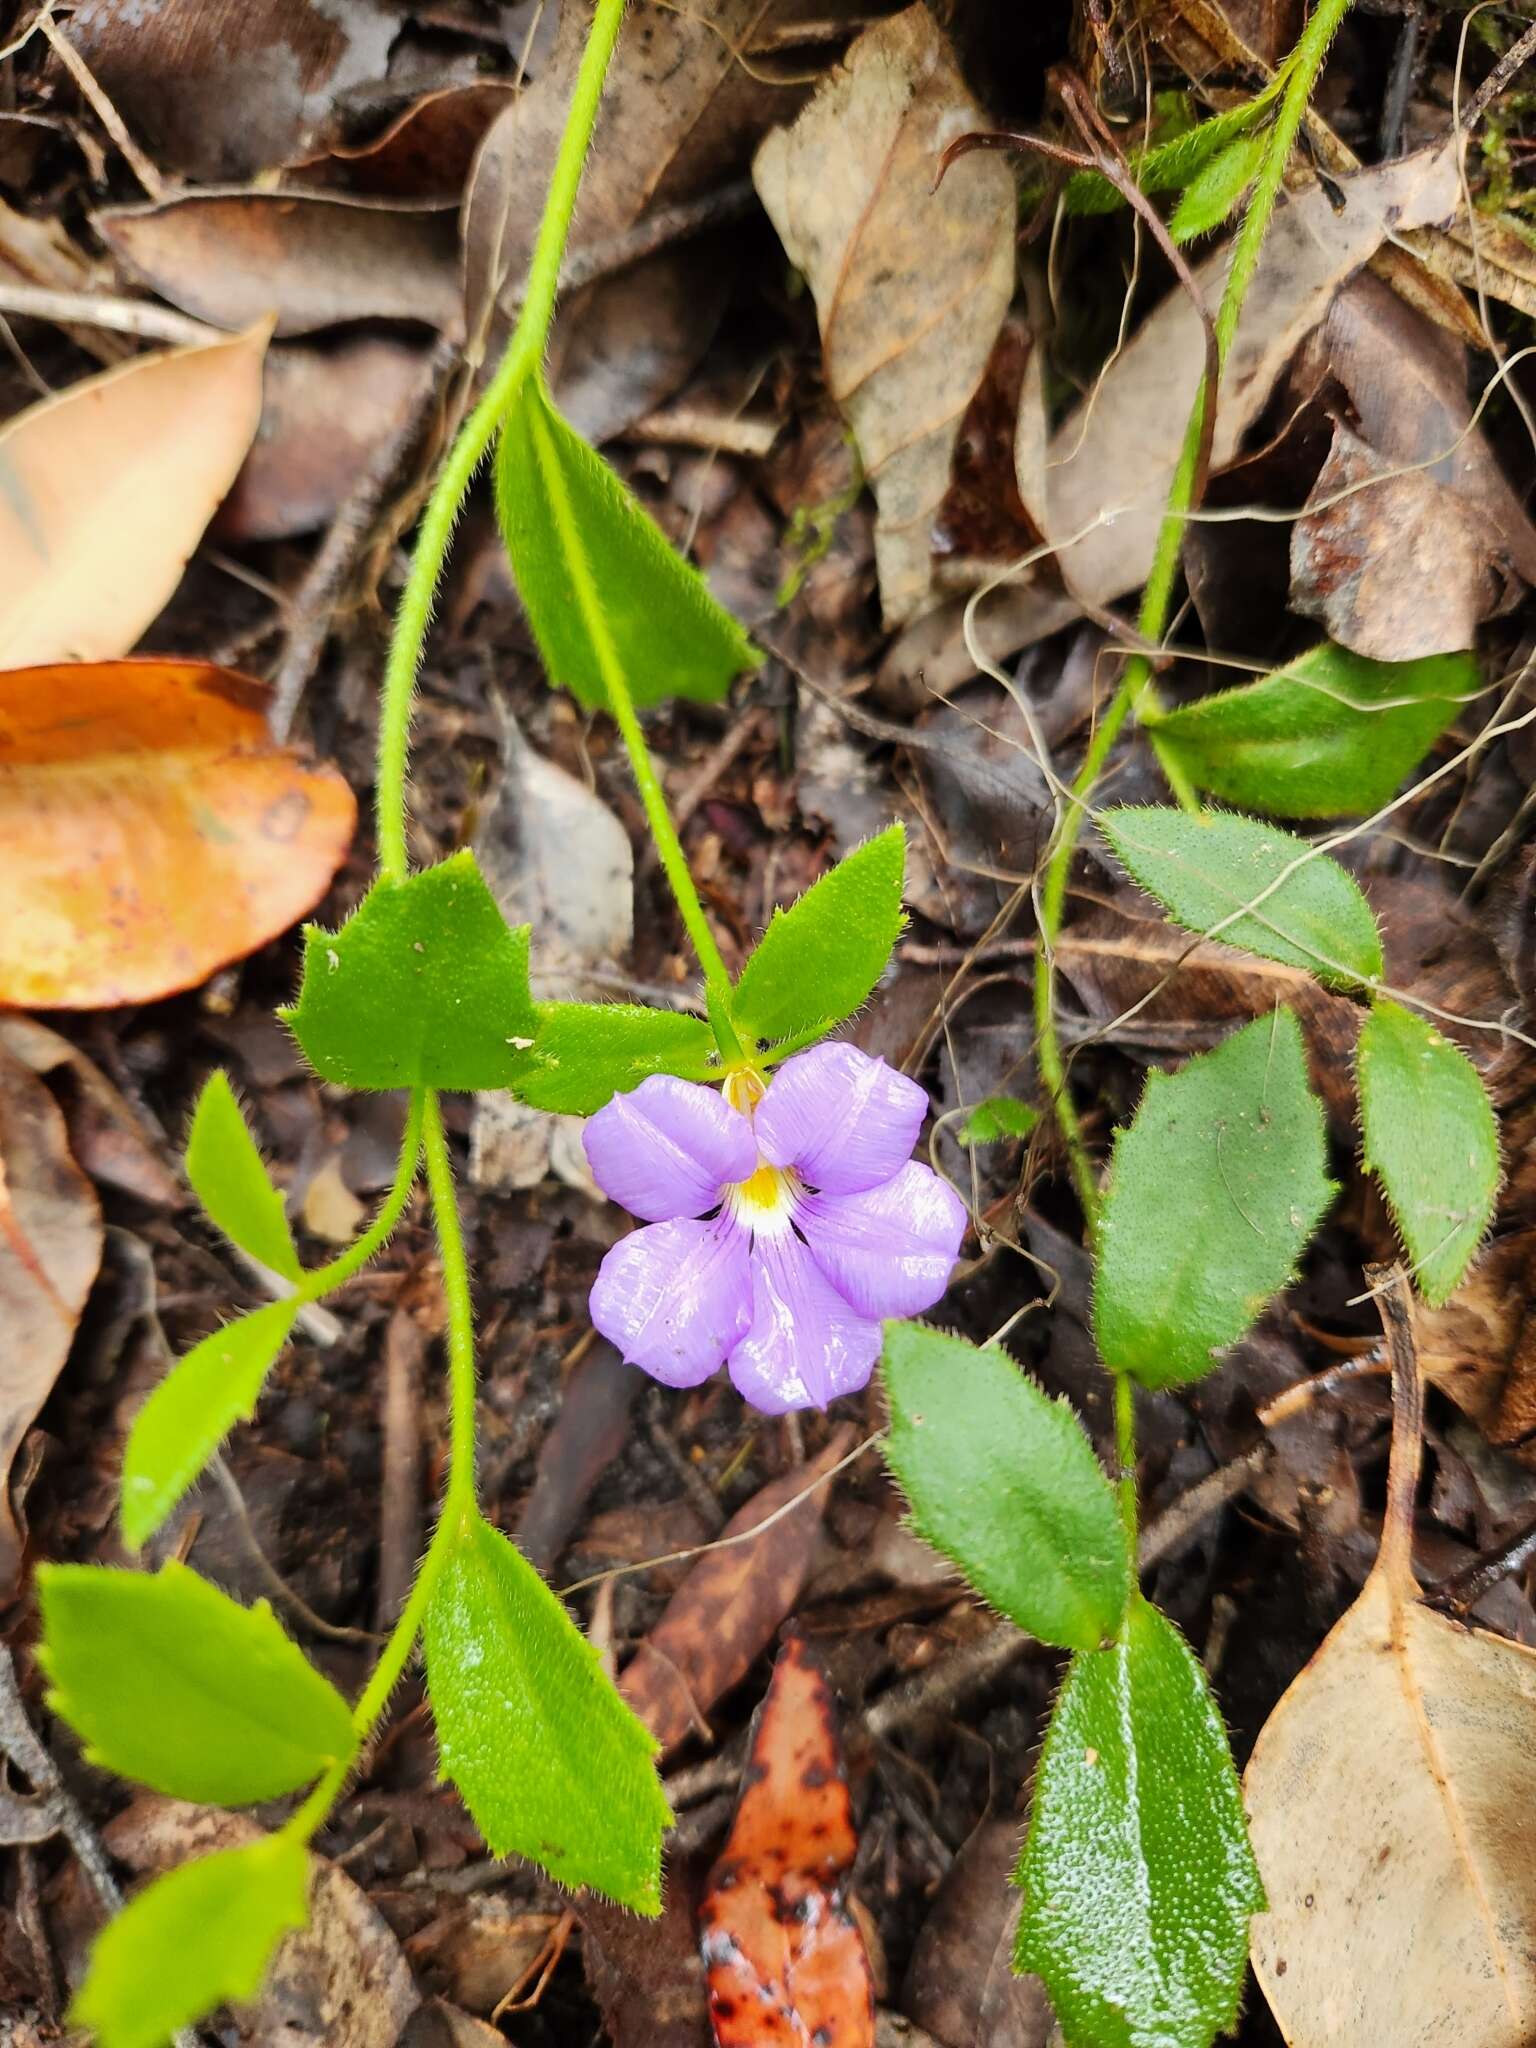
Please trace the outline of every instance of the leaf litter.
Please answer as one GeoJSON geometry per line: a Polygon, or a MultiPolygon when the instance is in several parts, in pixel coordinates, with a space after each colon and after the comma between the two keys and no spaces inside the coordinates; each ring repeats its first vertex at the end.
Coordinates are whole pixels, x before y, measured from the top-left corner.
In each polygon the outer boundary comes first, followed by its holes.
{"type": "MultiPolygon", "coordinates": [[[[818,41],[786,9],[636,10],[594,166],[586,246],[641,231],[705,237],[665,247],[566,299],[562,396],[626,436],[620,466],[668,531],[826,694],[783,669],[730,705],[663,713],[655,722],[691,853],[731,964],[824,863],[897,813],[918,842],[909,906],[916,913],[859,1037],[925,1077],[951,1076],[954,1106],[1000,1092],[1042,1107],[1026,1020],[1035,944],[1027,886],[1112,674],[1102,625],[1045,643],[1015,678],[1002,653],[1077,607],[1043,562],[966,634],[965,594],[1028,539],[1017,509],[988,503],[1012,385],[974,365],[980,328],[929,374],[908,374],[898,426],[945,416],[935,529],[913,536],[911,626],[883,637],[887,497],[800,453],[812,432],[846,453],[824,376],[839,356],[741,176],[799,147],[793,122],[824,74],[834,97],[863,66],[857,35],[934,37],[945,106],[975,126],[1027,121],[1045,63],[1065,54],[1049,24],[1021,18],[1006,66],[962,7],[941,33],[827,8],[818,41]],[[784,426],[777,444],[733,435],[733,406],[784,426]],[[952,397],[974,374],[977,405],[949,420],[952,397]]],[[[755,1431],[714,1388],[641,1423],[600,1351],[583,1355],[579,1301],[618,1224],[579,1184],[541,1171],[533,1185],[464,1191],[492,1364],[482,1405],[483,1454],[501,1520],[527,1525],[553,1584],[597,1573],[573,1598],[670,1743],[680,1828],[656,1930],[584,1907],[568,1956],[506,2028],[542,2045],[591,2040],[599,2005],[618,2048],[708,2043],[698,1893],[720,1852],[747,1721],[785,1625],[811,1621],[847,1740],[859,1849],[834,1886],[860,1921],[882,2041],[1043,2048],[1053,2023],[1007,1966],[1011,1898],[997,1882],[1056,1672],[892,1539],[897,1508],[871,1458],[829,1471],[884,1419],[755,1431]]],[[[305,332],[269,348],[261,441],[216,519],[243,451],[231,432],[194,434],[183,397],[144,439],[117,544],[134,554],[133,599],[96,629],[104,540],[76,553],[133,454],[131,428],[45,449],[37,459],[80,500],[47,575],[57,637],[6,659],[114,662],[153,631],[153,646],[264,671],[274,592],[291,594],[309,550],[288,540],[339,516],[406,399],[430,329],[513,299],[568,85],[565,56],[531,44],[530,82],[514,89],[529,10],[163,9],[136,43],[112,0],[76,11],[79,45],[165,193],[130,210],[157,230],[229,202],[225,250],[170,234],[161,291],[230,322],[275,303],[305,332]],[[364,253],[380,221],[410,257],[394,276],[364,253]]],[[[1209,1049],[1277,1001],[1300,1010],[1314,1086],[1332,1111],[1330,1171],[1345,1184],[1298,1284],[1195,1398],[1149,1397],[1144,1484],[1175,1506],[1214,1475],[1236,1512],[1206,1515],[1158,1567],[1158,1588],[1210,1671],[1241,1742],[1367,1571],[1382,1454],[1361,1260],[1393,1242],[1387,1211],[1350,1162],[1360,1014],[1294,971],[1169,929],[1089,854],[1075,873],[1058,964],[1064,1029],[1096,1157],[1143,1072],[1209,1049]],[[1271,1436],[1252,1419],[1299,1376],[1306,1404],[1271,1436]]],[[[1364,171],[1316,122],[1284,207],[1325,246],[1305,275],[1275,274],[1251,374],[1224,398],[1222,506],[1364,520],[1367,575],[1313,591],[1341,637],[1396,659],[1406,632],[1464,647],[1474,635],[1485,695],[1463,692],[1425,761],[1449,761],[1494,717],[1522,716],[1528,473],[1471,306],[1419,264],[1471,231],[1435,158],[1389,150],[1364,171]],[[1317,473],[1328,443],[1352,449],[1369,484],[1334,504],[1317,473]]],[[[54,1164],[110,1221],[78,1344],[34,1388],[11,1478],[17,1530],[37,1554],[118,1558],[107,1505],[125,1412],[171,1342],[206,1334],[225,1271],[180,1210],[163,1164],[205,1065],[232,1059],[270,1134],[295,1230],[368,1189],[346,1163],[377,1138],[250,1026],[290,990],[301,905],[220,934],[239,975],[153,962],[176,917],[144,920],[147,963],[197,996],[0,1030],[64,1120],[54,1164]]],[[[1436,786],[1352,835],[1344,854],[1383,925],[1394,988],[1470,1022],[1443,1027],[1491,1080],[1505,1117],[1508,1181],[1489,1249],[1444,1308],[1421,1312],[1433,1472],[1416,1520],[1424,1572],[1496,1572],[1533,1510],[1523,734],[1488,741],[1436,786]]],[[[1193,375],[1188,307],[1149,250],[1117,353],[1102,335],[1119,322],[1130,243],[1119,221],[1014,252],[1009,169],[1006,281],[1033,345],[1014,440],[1022,505],[1053,540],[1062,512],[1118,519],[1101,544],[1121,595],[1145,566],[1145,522],[1120,510],[1165,477],[1193,375]]],[[[327,1351],[303,1337],[230,1458],[164,1540],[247,1592],[264,1590],[247,1539],[333,1623],[367,1625],[378,1426],[361,1391],[403,1321],[429,1356],[428,1246],[412,1220],[327,1351]]],[[[522,1870],[478,1866],[405,1688],[388,1736],[327,1841],[402,1940],[416,1984],[387,1946],[346,2022],[310,1991],[238,2025],[441,2045],[486,2040],[487,1985],[564,1911],[522,1870]]],[[[595,843],[616,855],[637,818],[602,724],[553,712],[507,592],[489,579],[446,605],[421,702],[417,846],[422,861],[487,836],[500,693],[595,843]]],[[[942,1310],[944,1323],[1006,1341],[1103,1436],[1077,1223],[1054,1179],[1048,1120],[971,1164],[984,1251],[942,1310]]],[[[19,310],[16,337],[35,369],[74,401],[82,365],[140,347],[119,328],[84,328],[79,299],[123,322],[144,273],[87,256],[89,216],[122,219],[133,190],[111,128],[17,66],[18,100],[54,135],[0,217],[0,276],[77,295],[67,332],[19,310]]],[[[356,790],[367,778],[380,602],[434,435],[390,479],[324,596],[335,661],[316,666],[300,714],[356,790]]],[[[1246,547],[1224,555],[1166,675],[1176,703],[1207,701],[1316,644],[1280,581],[1262,608],[1246,547]]],[[[687,1000],[681,945],[655,876],[609,860],[580,885],[590,992],[687,1000]]],[[[1193,105],[1260,79],[1289,32],[1179,0],[1152,21],[1157,90],[1189,88],[1193,105]]],[[[332,836],[302,867],[328,926],[356,896],[339,791],[303,754],[273,754],[251,694],[238,743],[312,794],[328,787],[332,836]]],[[[884,281],[874,266],[859,315],[902,364],[938,312],[936,248],[884,281]]],[[[933,197],[931,148],[905,155],[886,198],[920,243],[953,182],[1002,161],[971,157],[933,197]]],[[[1454,1653],[1433,1666],[1446,1697],[1506,1646],[1404,1605],[1454,1653]]],[[[1370,22],[1332,58],[1355,119],[1376,113],[1370,22]]],[[[1077,50],[1117,118],[1116,40],[1145,10],[1123,10],[1077,50]]],[[[438,1415],[419,1387],[395,1422],[423,1451],[412,1505],[420,1532],[438,1415]]],[[[1449,131],[1444,42],[1413,99],[1414,143],[1449,131]]],[[[1118,805],[1161,800],[1143,743],[1114,765],[1118,805]]],[[[1536,1635],[1521,1566],[1476,1611],[1536,1635]]],[[[1498,213],[1482,239],[1491,289],[1526,290],[1498,213]]],[[[105,713],[73,766],[86,785],[115,727],[105,713]]],[[[37,393],[7,358],[8,435],[37,393]]],[[[1298,1953],[1264,1980],[1294,2040],[1286,1999],[1298,1953]]],[[[824,132],[823,186],[860,136],[824,132]]],[[[156,736],[156,775],[182,752],[174,719],[156,736]]]]}

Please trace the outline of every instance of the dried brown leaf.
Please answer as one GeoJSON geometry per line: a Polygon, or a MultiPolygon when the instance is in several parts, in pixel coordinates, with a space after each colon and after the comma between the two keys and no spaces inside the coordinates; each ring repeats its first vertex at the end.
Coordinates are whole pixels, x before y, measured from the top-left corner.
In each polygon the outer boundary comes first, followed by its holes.
{"type": "Polygon", "coordinates": [[[793,126],[768,137],[753,165],[758,191],[792,262],[805,273],[816,300],[828,387],[850,422],[879,508],[875,550],[885,619],[895,626],[925,608],[932,588],[931,525],[946,491],[960,421],[979,385],[1013,291],[1016,205],[1011,171],[984,151],[962,158],[933,192],[938,159],[951,141],[984,121],[931,14],[921,3],[865,31],[793,126]]]}
{"type": "Polygon", "coordinates": [[[128,653],[173,593],[193,549],[243,462],[258,428],[265,326],[227,341],[141,356],[34,405],[0,429],[0,667],[12,668],[63,660],[103,660],[128,653]]]}
{"type": "Polygon", "coordinates": [[[0,1328],[5,1332],[0,1351],[0,1606],[13,1596],[21,1566],[22,1538],[9,1497],[10,1474],[19,1448],[66,1362],[77,1323],[101,1261],[104,1229],[93,1187],[71,1157],[64,1118],[52,1095],[26,1064],[7,1051],[0,1051],[0,1328]]]}
{"type": "Polygon", "coordinates": [[[903,2002],[911,2017],[945,2048],[1047,2048],[1055,2020],[1039,1979],[1014,1975],[1011,1956],[1022,1897],[1008,1883],[1019,1856],[1023,1823],[1014,1819],[985,1818],[958,1853],[917,1936],[903,2002]]]}
{"type": "Polygon", "coordinates": [[[287,160],[328,116],[337,98],[350,89],[383,78],[405,9],[386,0],[264,0],[259,8],[244,0],[163,0],[147,9],[140,0],[82,0],[73,8],[67,33],[131,130],[163,167],[205,180],[243,178],[287,160]]]}
{"type": "MultiPolygon", "coordinates": [[[[1110,604],[1145,581],[1204,360],[1201,321],[1185,292],[1176,289],[1155,309],[1083,402],[1052,436],[1045,525],[1071,586],[1094,604],[1110,604]]],[[[1218,468],[1231,461],[1300,341],[1323,319],[1335,289],[1364,263],[1393,228],[1445,217],[1455,209],[1460,194],[1454,150],[1447,145],[1341,180],[1346,203],[1336,208],[1334,191],[1315,185],[1288,198],[1272,221],[1222,381],[1211,454],[1218,468]]],[[[1218,302],[1231,254],[1227,247],[1198,267],[1196,274],[1208,306],[1218,302]]]]}
{"type": "Polygon", "coordinates": [[[157,204],[101,210],[92,222],[124,268],[176,306],[217,327],[236,329],[273,317],[276,335],[287,337],[366,319],[403,319],[446,331],[456,330],[461,316],[456,234],[453,214],[439,207],[409,207],[327,193],[233,190],[200,192],[157,204]]]}
{"type": "Polygon", "coordinates": [[[1283,1698],[1260,1736],[1245,1777],[1246,1802],[1270,1910],[1253,1921],[1253,1957],[1259,1980],[1291,2048],[1420,2048],[1453,2041],[1483,2048],[1526,2048],[1536,2030],[1536,1870],[1529,1853],[1527,1814],[1536,1795],[1536,1653],[1502,1638],[1459,1626],[1420,1603],[1411,1560],[1413,1502],[1419,1467],[1422,1406],[1406,1282],[1397,1276],[1388,1315],[1394,1366],[1394,1432],[1388,1508],[1380,1555],[1363,1592],[1283,1698]]]}
{"type": "MultiPolygon", "coordinates": [[[[308,1925],[284,1938],[258,1998],[240,2011],[227,2038],[239,2048],[394,2048],[404,2025],[421,2001],[395,1935],[356,1883],[336,1865],[315,1856],[308,1925]]],[[[157,1874],[196,1857],[260,1841],[264,1832],[243,1816],[141,1793],[104,1831],[103,1840],[116,1858],[134,1872],[157,1874]]]]}
{"type": "Polygon", "coordinates": [[[820,1535],[827,1493],[819,1484],[853,1445],[854,1430],[841,1424],[817,1458],[767,1485],[730,1520],[717,1543],[743,1534],[777,1517],[755,1542],[728,1542],[704,1553],[624,1671],[619,1689],[667,1753],[698,1730],[715,1703],[745,1676],[793,1607],[808,1577],[820,1535]]]}

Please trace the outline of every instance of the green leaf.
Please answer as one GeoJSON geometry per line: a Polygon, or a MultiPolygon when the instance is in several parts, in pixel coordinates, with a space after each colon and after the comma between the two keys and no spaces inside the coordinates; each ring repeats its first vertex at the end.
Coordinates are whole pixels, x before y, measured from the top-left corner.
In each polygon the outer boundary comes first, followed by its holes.
{"type": "Polygon", "coordinates": [[[354,1090],[392,1090],[420,1085],[453,1090],[487,1090],[510,1086],[521,1056],[535,1036],[536,1020],[528,982],[528,926],[510,928],[468,850],[399,882],[380,878],[351,918],[334,934],[306,926],[303,979],[297,1005],[281,1012],[318,1075],[354,1090]]]}
{"type": "Polygon", "coordinates": [[[611,1686],[595,1653],[541,1577],[506,1538],[470,1511],[433,1590],[424,1625],[428,1686],[437,1726],[443,1775],[456,1785],[494,1855],[522,1854],[567,1886],[589,1886],[624,1905],[653,1916],[660,1911],[660,1843],[671,1816],[653,1764],[656,1742],[611,1686]]]}
{"type": "Polygon", "coordinates": [[[1102,1224],[1094,1303],[1096,1336],[1104,1363],[1154,1389],[1184,1383],[1207,1374],[1293,1275],[1297,1261],[1335,1192],[1325,1173],[1324,1109],[1309,1088],[1301,1032],[1292,1012],[1281,1007],[1188,1062],[1173,1076],[1151,1073],[1135,1119],[1117,1137],[1102,1224]]]}
{"type": "Polygon", "coordinates": [[[1380,936],[1368,903],[1353,878],[1328,856],[1314,853],[1304,840],[1270,825],[1232,813],[1208,811],[1196,818],[1167,806],[1110,808],[1097,821],[1127,871],[1183,927],[1286,965],[1307,969],[1332,988],[1353,989],[1378,979],[1384,969],[1380,936]]]}
{"type": "Polygon", "coordinates": [[[636,1005],[564,1002],[536,1004],[537,1027],[533,1046],[521,1057],[510,1087],[520,1099],[539,1109],[579,1115],[593,1114],[618,1093],[629,1091],[651,1074],[662,1073],[697,1081],[718,1078],[719,1066],[711,1060],[716,1040],[708,1024],[698,1017],[636,1005]]]}
{"type": "Polygon", "coordinates": [[[295,1282],[302,1273],[281,1196],[272,1183],[226,1074],[218,1069],[209,1078],[198,1098],[185,1155],[187,1177],[212,1221],[236,1245],[271,1270],[295,1282]]]}
{"type": "Polygon", "coordinates": [[[350,1710],[341,1696],[287,1636],[264,1601],[247,1609],[179,1563],[167,1562],[156,1575],[95,1566],[42,1565],[37,1572],[43,1623],[42,1664],[51,1682],[50,1705],[76,1730],[92,1762],[172,1797],[232,1806],[272,1799],[308,1784],[356,1749],[350,1710]]]}
{"type": "Polygon", "coordinates": [[[310,1863],[304,1846],[276,1835],[247,1847],[220,1852],[175,1868],[138,1893],[95,1941],[87,1975],[71,2006],[70,2019],[93,2034],[99,2048],[163,2048],[172,2034],[228,2002],[239,2004],[256,1996],[281,1937],[306,1922],[310,1863]]]}
{"type": "Polygon", "coordinates": [[[905,859],[905,829],[899,822],[855,849],[786,910],[776,909],[763,937],[745,965],[733,996],[733,1016],[739,1028],[763,1040],[777,1040],[829,1030],[852,1014],[874,990],[903,927],[902,893],[905,859]]]}
{"type": "Polygon", "coordinates": [[[248,1314],[212,1333],[176,1363],[149,1396],[135,1418],[124,1454],[121,1517],[124,1540],[133,1548],[142,1545],[162,1525],[236,1422],[251,1418],[267,1374],[286,1341],[299,1304],[285,1299],[248,1314]]]}
{"type": "Polygon", "coordinates": [[[526,383],[505,422],[496,460],[496,496],[500,525],[521,599],[550,679],[591,708],[612,709],[604,671],[618,670],[635,705],[653,704],[675,696],[711,701],[724,697],[736,675],[757,666],[762,659],[737,621],[715,601],[703,579],[674,549],[612,469],[557,413],[540,381],[526,383]]]}
{"type": "Polygon", "coordinates": [[[889,1323],[886,1328],[882,1370],[892,1418],[884,1453],[912,1508],[913,1525],[924,1538],[952,1560],[984,1598],[1039,1640],[1071,1648],[1096,1648],[1115,1634],[1130,1592],[1125,1533],[1114,1492],[1068,1402],[1051,1399],[1000,1350],[978,1348],[914,1323],[889,1323]]]}
{"type": "Polygon", "coordinates": [[[1267,1904],[1244,1824],[1239,1788],[1222,1724],[1197,1661],[1173,1625],[1137,1593],[1114,1647],[1075,1654],[1053,1712],[1036,1775],[1029,1835],[1014,1880],[1024,1890],[1014,1967],[1042,1978],[1065,2035],[1075,2048],[1202,2048],[1235,2022],[1247,1955],[1249,1918],[1267,1904]]]}
{"type": "MultiPolygon", "coordinates": [[[[1129,166],[1141,191],[1150,194],[1181,189],[1190,184],[1214,157],[1253,126],[1277,87],[1279,80],[1263,93],[1195,125],[1168,140],[1131,154],[1129,166]]],[[[1097,171],[1079,171],[1066,181],[1065,192],[1066,211],[1079,215],[1111,212],[1125,203],[1116,188],[1097,171]]]]}
{"type": "Polygon", "coordinates": [[[1008,1137],[1022,1137],[1028,1135],[1038,1121],[1038,1111],[1011,1096],[993,1096],[974,1105],[956,1133],[958,1141],[963,1146],[992,1143],[1008,1137]]]}
{"type": "Polygon", "coordinates": [[[1377,998],[1360,1035],[1356,1058],[1365,1167],[1379,1177],[1422,1294],[1434,1306],[1444,1303],[1462,1279],[1491,1220],[1501,1175],[1497,1122],[1481,1081],[1467,1056],[1427,1022],[1393,1002],[1377,998]]]}
{"type": "Polygon", "coordinates": [[[1186,242],[1221,227],[1256,177],[1268,143],[1265,133],[1240,135],[1212,155],[1187,185],[1170,221],[1170,235],[1176,243],[1186,242]]]}
{"type": "Polygon", "coordinates": [[[1171,754],[1198,786],[1229,802],[1276,815],[1308,819],[1372,811],[1388,801],[1479,685],[1476,658],[1465,652],[1400,663],[1377,662],[1325,641],[1284,668],[1248,686],[1223,691],[1147,721],[1161,753],[1171,754]]]}

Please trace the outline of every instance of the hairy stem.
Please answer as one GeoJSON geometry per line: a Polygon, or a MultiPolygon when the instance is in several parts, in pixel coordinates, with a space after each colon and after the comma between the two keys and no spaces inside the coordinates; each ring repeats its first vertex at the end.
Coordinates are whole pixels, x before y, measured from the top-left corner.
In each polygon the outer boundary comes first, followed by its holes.
{"type": "Polygon", "coordinates": [[[408,1598],[351,1713],[355,1744],[350,1754],[331,1765],[287,1822],[282,1833],[307,1844],[323,1824],[368,1745],[415,1648],[441,1569],[475,1504],[476,1390],[473,1319],[469,1273],[450,1157],[436,1091],[418,1089],[413,1096],[412,1172],[423,1144],[440,1254],[448,1315],[447,1338],[450,1398],[450,1464],[441,1512],[408,1598]]]}
{"type": "Polygon", "coordinates": [[[623,18],[625,0],[598,0],[561,141],[527,279],[520,316],[496,373],[455,440],[425,507],[387,658],[381,700],[375,804],[379,870],[387,879],[403,880],[408,872],[406,791],[410,730],[416,681],[438,587],[461,505],[520,386],[536,371],[544,352],[557,296],[561,265],[606,74],[623,18]]]}
{"type": "Polygon", "coordinates": [[[391,1237],[402,1216],[415,1183],[420,1157],[425,1091],[418,1089],[412,1091],[394,1180],[371,1225],[336,1258],[306,1273],[294,1292],[302,1302],[316,1301],[336,1290],[364,1268],[391,1237]]]}
{"type": "Polygon", "coordinates": [[[620,657],[611,633],[595,573],[587,554],[545,417],[535,408],[529,419],[530,437],[538,460],[571,582],[573,596],[589,636],[611,714],[619,727],[659,857],[706,979],[711,1021],[725,1059],[740,1058],[742,1049],[730,1019],[731,981],[708,923],[644,736],[620,657]]]}
{"type": "MultiPolygon", "coordinates": [[[[1041,891],[1039,910],[1041,945],[1034,986],[1038,1061],[1068,1153],[1091,1245],[1097,1242],[1101,1202],[1097,1180],[1069,1090],[1055,1015],[1054,945],[1061,926],[1072,858],[1098,777],[1129,715],[1157,705],[1151,663],[1140,653],[1130,659],[1116,694],[1100,719],[1060,817],[1041,891]]],[[[1219,362],[1225,366],[1283,180],[1284,170],[1326,53],[1351,0],[1321,0],[1286,64],[1277,109],[1249,205],[1234,242],[1232,260],[1215,322],[1219,362]]],[[[1209,393],[1203,376],[1195,398],[1137,621],[1142,640],[1155,646],[1168,629],[1183,536],[1191,510],[1209,393]]],[[[1198,808],[1197,798],[1182,771],[1159,751],[1159,761],[1179,802],[1187,808],[1198,808]]]]}
{"type": "MultiPolygon", "coordinates": [[[[1096,728],[1059,820],[1039,899],[1040,946],[1033,988],[1038,1062],[1067,1152],[1091,1250],[1098,1255],[1103,1198],[1069,1087],[1055,1010],[1055,946],[1062,924],[1072,858],[1098,777],[1129,715],[1157,707],[1150,660],[1140,653],[1130,659],[1115,695],[1096,728]]],[[[1295,140],[1322,63],[1351,0],[1320,0],[1287,62],[1276,113],[1247,210],[1234,241],[1231,264],[1215,322],[1218,367],[1225,368],[1295,140]]],[[[1203,374],[1192,408],[1137,621],[1143,643],[1160,644],[1169,626],[1184,531],[1194,502],[1211,392],[1203,374]]],[[[1114,1374],[1119,1496],[1133,1573],[1138,1555],[1134,1387],[1127,1374],[1114,1374]]],[[[1154,730],[1151,740],[1173,794],[1184,809],[1199,810],[1198,796],[1180,767],[1159,745],[1154,730]]]]}

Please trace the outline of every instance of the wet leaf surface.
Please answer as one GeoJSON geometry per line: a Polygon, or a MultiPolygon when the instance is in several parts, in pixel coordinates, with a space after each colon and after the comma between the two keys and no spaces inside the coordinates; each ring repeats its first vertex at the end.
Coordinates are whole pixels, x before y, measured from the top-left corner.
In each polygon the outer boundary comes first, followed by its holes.
{"type": "Polygon", "coordinates": [[[701,1945],[708,1975],[711,2023],[718,2048],[761,2048],[815,2041],[829,2048],[874,2048],[874,1995],[863,1939],[845,1903],[842,1883],[858,1849],[830,1687],[802,1638],[792,1637],[779,1654],[769,1691],[755,1723],[740,1803],[720,1861],[715,1865],[699,1910],[701,1945]]]}

